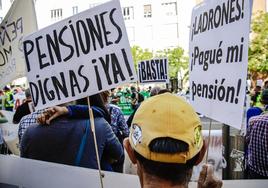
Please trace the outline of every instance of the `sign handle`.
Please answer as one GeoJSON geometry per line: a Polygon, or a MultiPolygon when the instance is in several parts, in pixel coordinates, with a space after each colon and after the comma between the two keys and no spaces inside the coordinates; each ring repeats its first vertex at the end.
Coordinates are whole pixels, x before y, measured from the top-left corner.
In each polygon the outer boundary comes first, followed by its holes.
{"type": "Polygon", "coordinates": [[[208,161],[209,147],[210,143],[211,129],[212,120],[210,117],[209,130],[208,140],[207,149],[206,162],[207,165],[208,161]]]}
{"type": "Polygon", "coordinates": [[[98,151],[97,142],[96,138],[95,129],[94,118],[92,109],[90,105],[90,100],[88,96],[87,98],[89,113],[91,128],[91,130],[93,134],[93,136],[95,148],[97,163],[98,167],[100,180],[101,184],[101,188],[103,188],[103,179],[104,175],[101,171],[99,156],[98,151]]]}

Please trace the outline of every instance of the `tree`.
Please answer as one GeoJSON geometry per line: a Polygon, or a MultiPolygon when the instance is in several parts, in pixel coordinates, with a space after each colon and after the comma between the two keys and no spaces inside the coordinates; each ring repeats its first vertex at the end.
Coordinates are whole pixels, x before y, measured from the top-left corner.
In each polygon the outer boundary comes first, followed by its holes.
{"type": "Polygon", "coordinates": [[[153,57],[153,53],[151,52],[147,49],[142,49],[141,47],[137,46],[133,46],[131,49],[133,59],[136,70],[137,68],[137,63],[142,60],[152,59],[153,57]]]}
{"type": "Polygon", "coordinates": [[[169,66],[169,77],[172,79],[177,79],[178,71],[179,73],[180,78],[181,84],[180,82],[181,87],[183,87],[183,83],[187,77],[188,73],[189,75],[188,66],[188,57],[184,56],[184,50],[180,47],[175,47],[177,48],[170,49],[166,49],[162,51],[158,51],[156,55],[158,57],[166,57],[168,58],[169,66]]]}
{"type": "Polygon", "coordinates": [[[268,13],[259,12],[254,18],[251,27],[251,31],[253,32],[253,36],[250,44],[249,51],[248,65],[249,73],[251,74],[251,78],[254,80],[267,78],[268,74],[268,13]]]}

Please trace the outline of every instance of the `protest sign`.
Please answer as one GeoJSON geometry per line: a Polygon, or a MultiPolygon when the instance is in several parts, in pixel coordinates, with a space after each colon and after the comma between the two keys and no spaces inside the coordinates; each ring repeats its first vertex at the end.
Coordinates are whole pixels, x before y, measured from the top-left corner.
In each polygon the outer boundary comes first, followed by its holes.
{"type": "Polygon", "coordinates": [[[25,65],[23,52],[22,45],[22,40],[25,35],[29,34],[37,29],[37,24],[35,12],[34,5],[32,0],[15,0],[7,14],[3,20],[0,26],[0,89],[6,84],[13,81],[14,79],[25,76],[25,65]]]}
{"type": "Polygon", "coordinates": [[[239,129],[241,128],[245,95],[246,87],[247,68],[248,58],[248,50],[251,10],[250,1],[238,0],[230,0],[214,1],[208,0],[193,9],[192,14],[189,51],[190,59],[190,101],[196,111],[206,116],[239,129]]]}
{"type": "Polygon", "coordinates": [[[129,44],[119,1],[114,0],[85,11],[63,20],[26,37],[23,44],[27,70],[27,76],[34,104],[37,110],[43,108],[71,101],[97,93],[137,79],[132,58],[129,44]]]}
{"type": "MultiPolygon", "coordinates": [[[[98,175],[98,170],[54,163],[23,158],[11,156],[12,155],[0,155],[0,162],[1,166],[0,171],[0,187],[17,188],[72,188],[77,187],[82,188],[86,188],[90,187],[95,188],[100,187],[98,175]]],[[[103,179],[105,188],[124,188],[122,187],[135,188],[140,186],[138,176],[129,175],[125,174],[103,171],[104,177],[103,179]]]]}
{"type": "Polygon", "coordinates": [[[4,115],[4,116],[8,121],[5,123],[1,123],[0,126],[0,131],[2,131],[2,135],[5,142],[8,148],[12,153],[12,154],[19,155],[20,155],[19,145],[18,132],[19,125],[17,124],[13,124],[12,119],[13,121],[14,112],[3,110],[1,110],[0,113],[4,115]]]}
{"type": "MultiPolygon", "coordinates": [[[[216,177],[220,179],[222,179],[222,169],[226,167],[226,162],[224,158],[223,159],[222,148],[222,130],[211,130],[210,137],[210,141],[208,145],[209,135],[209,130],[202,130],[203,139],[205,140],[206,144],[209,148],[208,149],[209,153],[208,154],[208,159],[207,163],[211,164],[214,168],[214,172],[216,177]]],[[[202,170],[202,166],[206,163],[206,157],[204,157],[202,162],[198,165],[193,167],[193,172],[191,180],[194,181],[198,180],[199,175],[201,170],[202,170]]]]}
{"type": "Polygon", "coordinates": [[[161,58],[157,59],[145,60],[139,62],[138,64],[138,68],[139,82],[142,83],[168,83],[169,79],[168,74],[168,59],[166,58],[161,58]]]}

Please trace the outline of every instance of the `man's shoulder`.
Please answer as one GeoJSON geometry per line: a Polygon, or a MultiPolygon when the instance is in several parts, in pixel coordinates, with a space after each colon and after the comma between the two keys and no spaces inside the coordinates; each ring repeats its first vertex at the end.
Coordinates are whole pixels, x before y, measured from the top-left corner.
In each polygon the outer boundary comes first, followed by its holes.
{"type": "Polygon", "coordinates": [[[262,114],[257,116],[251,117],[249,121],[251,122],[249,123],[253,123],[264,122],[268,124],[268,113],[264,113],[266,114],[262,114]]]}
{"type": "Polygon", "coordinates": [[[38,110],[34,112],[32,112],[32,113],[25,116],[21,119],[21,123],[23,121],[26,121],[30,119],[35,119],[41,114],[45,111],[43,110],[38,110]]]}

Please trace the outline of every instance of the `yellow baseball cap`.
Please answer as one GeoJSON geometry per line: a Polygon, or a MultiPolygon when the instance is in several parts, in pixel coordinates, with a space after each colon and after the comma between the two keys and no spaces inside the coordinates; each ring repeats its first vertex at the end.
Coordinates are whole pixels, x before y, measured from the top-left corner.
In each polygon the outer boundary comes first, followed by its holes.
{"type": "Polygon", "coordinates": [[[182,98],[169,93],[165,93],[150,98],[143,102],[137,111],[133,119],[131,127],[129,139],[132,147],[135,151],[147,159],[160,162],[173,163],[186,163],[188,160],[193,158],[201,149],[203,145],[203,140],[201,130],[202,129],[201,122],[193,107],[182,98]],[[174,154],[158,153],[150,151],[149,145],[153,139],[167,137],[183,141],[188,144],[189,150],[185,152],[176,153],[174,154]]]}

